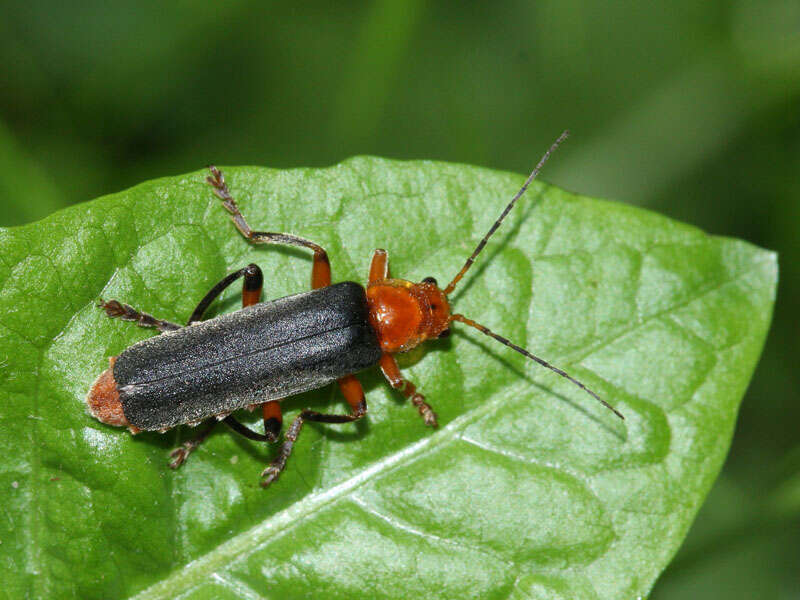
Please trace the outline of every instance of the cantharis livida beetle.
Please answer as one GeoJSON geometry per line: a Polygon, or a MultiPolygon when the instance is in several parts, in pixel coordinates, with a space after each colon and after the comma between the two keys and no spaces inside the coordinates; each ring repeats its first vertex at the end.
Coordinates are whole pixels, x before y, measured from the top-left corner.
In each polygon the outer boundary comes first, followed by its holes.
{"type": "Polygon", "coordinates": [[[344,423],[361,419],[368,413],[364,393],[355,373],[378,364],[389,384],[410,400],[428,426],[437,427],[437,415],[413,384],[402,376],[394,355],[412,349],[424,341],[447,336],[453,322],[471,326],[574,383],[622,418],[621,414],[575,378],[478,323],[451,310],[448,297],[551,154],[567,135],[565,131],[546,153],[450,283],[442,289],[431,276],[418,283],[390,277],[387,251],[378,248],[373,255],[366,289],[356,282],[331,283],[331,270],[326,250],[313,242],[290,234],[253,231],[231,195],[221,171],[211,166],[208,181],[241,234],[254,244],[288,244],[313,250],[311,291],[260,304],[263,275],[254,263],[226,276],[203,297],[185,326],[158,319],[115,300],[100,302],[107,315],[157,329],[163,334],[137,343],[110,360],[110,367],[99,376],[90,389],[86,402],[92,415],[105,424],[128,427],[133,434],[143,430],[165,431],[178,425],[206,423],[197,436],[172,452],[171,468],[179,467],[220,421],[250,440],[277,442],[282,425],[281,399],[337,382],[350,408],[349,414],[326,414],[304,409],[289,426],[277,456],[262,473],[265,488],[280,476],[305,421],[344,423]],[[243,277],[242,310],[203,321],[205,311],[224,289],[243,277]],[[263,411],[264,433],[255,432],[230,415],[238,409],[258,406],[263,411]]]}

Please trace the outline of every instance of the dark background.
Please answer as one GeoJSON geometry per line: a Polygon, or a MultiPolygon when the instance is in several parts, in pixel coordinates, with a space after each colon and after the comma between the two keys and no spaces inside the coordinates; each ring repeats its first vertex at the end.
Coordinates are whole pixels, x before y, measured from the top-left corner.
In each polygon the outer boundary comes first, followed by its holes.
{"type": "Polygon", "coordinates": [[[69,3],[36,0],[4,7],[0,27],[0,226],[37,220],[59,208],[122,189],[147,179],[195,170],[211,162],[281,167],[330,165],[354,154],[449,160],[526,173],[564,127],[574,135],[546,168],[544,179],[570,190],[644,206],[717,234],[739,237],[780,252],[781,280],[774,325],[764,355],[744,403],[729,460],[681,552],[655,588],[652,598],[795,598],[800,585],[800,415],[797,306],[800,301],[798,226],[800,217],[800,4],[797,0],[606,2],[588,0],[464,2],[393,1],[272,3],[241,0],[215,3],[149,0],[69,3]]]}

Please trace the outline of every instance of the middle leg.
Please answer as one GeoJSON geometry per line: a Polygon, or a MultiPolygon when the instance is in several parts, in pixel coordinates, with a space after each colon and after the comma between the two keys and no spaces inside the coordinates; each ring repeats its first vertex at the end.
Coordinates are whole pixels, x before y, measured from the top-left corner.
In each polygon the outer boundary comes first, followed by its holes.
{"type": "Polygon", "coordinates": [[[285,434],[285,440],[280,449],[278,455],[262,473],[264,479],[261,483],[262,487],[267,487],[277,479],[283,471],[304,423],[308,421],[326,423],[344,423],[356,421],[366,415],[367,407],[362,386],[357,378],[353,375],[349,375],[338,380],[340,388],[350,408],[350,414],[324,414],[306,409],[297,416],[289,427],[285,434]]]}
{"type": "Polygon", "coordinates": [[[224,207],[231,215],[231,219],[241,234],[250,241],[256,244],[280,244],[304,247],[313,250],[313,261],[311,283],[313,289],[329,286],[331,282],[331,269],[327,253],[320,245],[301,237],[284,233],[254,231],[247,222],[230,192],[222,172],[214,166],[209,166],[211,175],[207,177],[206,181],[214,190],[215,195],[222,201],[224,207]]]}

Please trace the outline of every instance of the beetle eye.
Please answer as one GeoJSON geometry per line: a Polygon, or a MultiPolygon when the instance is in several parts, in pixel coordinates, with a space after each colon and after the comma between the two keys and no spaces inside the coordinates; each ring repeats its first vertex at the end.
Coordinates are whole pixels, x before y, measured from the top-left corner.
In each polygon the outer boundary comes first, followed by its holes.
{"type": "Polygon", "coordinates": [[[421,283],[432,284],[438,287],[438,283],[436,279],[433,277],[428,277],[424,278],[421,283]]]}
{"type": "Polygon", "coordinates": [[[437,339],[441,339],[446,338],[450,336],[451,332],[449,328],[447,328],[442,331],[437,337],[437,339]]]}

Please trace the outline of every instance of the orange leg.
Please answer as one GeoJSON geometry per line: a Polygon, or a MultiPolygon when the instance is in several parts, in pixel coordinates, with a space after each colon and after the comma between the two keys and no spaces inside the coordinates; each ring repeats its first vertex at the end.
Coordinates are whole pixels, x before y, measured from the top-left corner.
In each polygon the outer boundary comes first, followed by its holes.
{"type": "Polygon", "coordinates": [[[389,269],[388,254],[386,250],[380,249],[376,249],[373,254],[369,272],[369,283],[375,283],[389,278],[389,269]]]}
{"type": "Polygon", "coordinates": [[[343,423],[355,421],[366,415],[367,409],[363,389],[357,378],[353,375],[348,375],[337,381],[351,409],[351,414],[324,414],[305,409],[296,417],[285,433],[285,438],[278,455],[262,473],[263,480],[261,485],[266,488],[279,477],[285,466],[304,423],[308,421],[327,423],[343,423]]]}
{"type": "Polygon", "coordinates": [[[315,250],[313,258],[311,284],[312,289],[316,289],[329,286],[331,285],[331,269],[327,253],[322,249],[320,253],[315,250]]]}
{"type": "MultiPolygon", "coordinates": [[[[392,387],[400,391],[408,398],[417,409],[424,420],[425,424],[433,427],[437,427],[437,416],[430,406],[425,401],[424,396],[416,391],[416,386],[411,382],[403,377],[395,358],[390,353],[384,353],[380,360],[380,366],[384,376],[392,387]]],[[[390,274],[387,250],[377,249],[373,252],[369,273],[369,284],[376,283],[389,278],[390,274]]]]}
{"type": "Polygon", "coordinates": [[[262,410],[265,434],[270,443],[277,441],[282,425],[282,412],[279,401],[268,401],[262,405],[262,410]]]}
{"type": "Polygon", "coordinates": [[[393,355],[384,352],[380,360],[380,367],[384,376],[392,387],[400,391],[417,408],[419,413],[423,418],[426,425],[433,427],[438,427],[437,417],[431,406],[425,402],[425,397],[416,391],[416,386],[411,382],[403,377],[399,369],[399,367],[393,355]]]}
{"type": "Polygon", "coordinates": [[[359,380],[356,376],[351,374],[339,379],[337,382],[343,395],[349,406],[352,414],[365,415],[367,410],[364,392],[359,380]]]}

